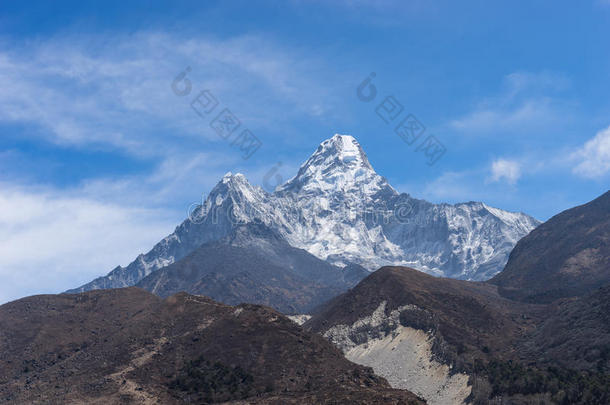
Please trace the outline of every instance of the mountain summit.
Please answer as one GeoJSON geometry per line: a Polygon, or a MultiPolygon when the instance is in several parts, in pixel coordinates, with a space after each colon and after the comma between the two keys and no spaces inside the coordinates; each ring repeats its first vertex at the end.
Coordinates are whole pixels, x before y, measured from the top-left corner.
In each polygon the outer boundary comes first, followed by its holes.
{"type": "Polygon", "coordinates": [[[294,192],[334,192],[338,193],[357,192],[364,192],[369,194],[385,187],[391,188],[384,179],[375,172],[362,148],[355,138],[349,135],[336,134],[331,138],[321,143],[316,151],[300,168],[295,177],[279,188],[279,193],[294,192]]]}
{"type": "Polygon", "coordinates": [[[213,189],[206,200],[174,232],[126,267],[118,267],[109,274],[70,292],[86,291],[91,289],[133,286],[152,272],[182,259],[203,244],[224,238],[241,225],[258,221],[277,233],[294,247],[306,250],[318,258],[340,267],[356,264],[371,270],[387,265],[405,265],[436,275],[462,279],[485,280],[498,273],[506,263],[509,253],[516,243],[538,225],[539,221],[525,214],[508,212],[477,202],[457,204],[435,204],[396,192],[383,177],[376,173],[359,143],[351,136],[337,134],[321,143],[317,149],[300,168],[296,176],[271,193],[250,184],[243,174],[227,173],[213,189]]]}

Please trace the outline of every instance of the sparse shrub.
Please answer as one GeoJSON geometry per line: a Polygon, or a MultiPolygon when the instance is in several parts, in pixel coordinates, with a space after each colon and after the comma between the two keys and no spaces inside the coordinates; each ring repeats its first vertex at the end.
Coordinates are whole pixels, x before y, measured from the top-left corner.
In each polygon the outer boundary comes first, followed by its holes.
{"type": "MultiPolygon", "coordinates": [[[[474,366],[475,375],[486,377],[491,387],[491,391],[488,395],[488,399],[503,396],[514,396],[518,395],[533,396],[541,394],[548,394],[553,402],[562,405],[574,404],[603,405],[610,403],[610,375],[605,373],[586,371],[579,371],[557,367],[549,367],[545,369],[534,367],[527,367],[518,362],[493,360],[487,363],[476,358],[474,366]]],[[[480,399],[480,394],[474,396],[480,399]]]]}
{"type": "Polygon", "coordinates": [[[170,389],[174,391],[179,396],[187,396],[190,400],[194,400],[198,402],[223,402],[238,399],[243,399],[256,394],[253,385],[254,377],[238,366],[236,367],[230,367],[219,362],[212,363],[200,357],[185,364],[179,375],[168,384],[170,389]]]}

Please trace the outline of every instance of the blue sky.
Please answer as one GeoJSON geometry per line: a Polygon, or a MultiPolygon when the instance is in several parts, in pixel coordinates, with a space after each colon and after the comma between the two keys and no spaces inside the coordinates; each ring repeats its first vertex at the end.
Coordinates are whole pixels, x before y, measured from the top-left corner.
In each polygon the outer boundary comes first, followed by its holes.
{"type": "Polygon", "coordinates": [[[226,171],[243,172],[253,184],[260,184],[271,168],[278,166],[283,179],[289,179],[321,141],[337,133],[351,134],[359,140],[376,170],[400,191],[435,202],[483,201],[499,208],[525,212],[543,220],[567,208],[590,200],[608,190],[610,171],[610,1],[466,1],[291,1],[172,2],[148,1],[3,2],[0,6],[0,276],[0,302],[28,294],[61,291],[86,282],[120,264],[124,265],[168,233],[185,217],[187,208],[209,191],[226,171]],[[249,160],[210,128],[211,117],[201,118],[190,107],[191,99],[206,89],[263,143],[249,160]],[[434,134],[447,151],[432,167],[423,153],[394,134],[396,122],[411,113],[427,128],[422,139],[434,134]],[[386,124],[376,113],[376,107],[390,95],[405,108],[396,120],[386,124]],[[373,71],[377,97],[371,102],[359,101],[355,89],[373,71]],[[174,78],[188,66],[192,92],[183,98],[171,91],[174,78]]]}

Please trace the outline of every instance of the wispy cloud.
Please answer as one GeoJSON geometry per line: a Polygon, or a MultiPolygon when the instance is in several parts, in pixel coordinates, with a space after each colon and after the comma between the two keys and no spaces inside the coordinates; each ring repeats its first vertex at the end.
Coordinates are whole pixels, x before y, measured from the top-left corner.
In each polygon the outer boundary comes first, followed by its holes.
{"type": "Polygon", "coordinates": [[[108,271],[119,264],[128,264],[134,257],[134,253],[148,250],[163,235],[168,234],[174,228],[176,219],[171,212],[99,202],[93,199],[70,195],[50,189],[22,188],[3,183],[0,187],[0,260],[0,303],[26,295],[41,293],[56,293],[87,281],[108,271]]]}
{"type": "Polygon", "coordinates": [[[525,131],[551,127],[565,121],[568,117],[568,104],[561,99],[553,96],[554,93],[563,91],[570,86],[569,80],[564,76],[547,72],[538,73],[516,72],[506,76],[503,81],[503,89],[498,95],[484,99],[469,113],[452,121],[449,126],[467,134],[509,132],[516,136],[525,131]]]}
{"type": "Polygon", "coordinates": [[[480,180],[480,173],[476,170],[465,170],[461,171],[446,171],[436,178],[424,185],[418,197],[435,202],[457,202],[470,201],[477,198],[480,194],[475,191],[481,188],[482,183],[478,185],[474,184],[480,180]]]}
{"type": "Polygon", "coordinates": [[[199,152],[191,154],[178,154],[165,158],[154,171],[147,175],[140,174],[128,176],[86,179],[76,187],[65,192],[86,196],[89,198],[110,203],[136,205],[155,208],[170,207],[188,203],[190,199],[199,196],[202,191],[211,189],[230,168],[235,167],[239,163],[239,156],[228,154],[199,152]]]}
{"type": "Polygon", "coordinates": [[[206,139],[214,142],[219,138],[190,109],[187,102],[178,99],[169,89],[173,78],[188,65],[192,67],[191,80],[198,89],[210,89],[249,126],[279,128],[295,115],[314,117],[329,111],[332,100],[328,84],[313,79],[309,73],[318,69],[315,59],[296,50],[286,50],[264,38],[248,36],[225,40],[206,38],[185,39],[158,33],[142,33],[137,35],[108,38],[88,37],[84,38],[56,37],[42,41],[12,44],[0,52],[0,121],[30,124],[37,129],[36,134],[57,143],[87,147],[107,147],[118,148],[133,154],[156,155],[173,153],[184,144],[184,139],[206,139]],[[279,118],[274,109],[281,105],[283,113],[279,118]]]}
{"type": "Polygon", "coordinates": [[[439,176],[423,185],[419,191],[414,189],[416,197],[439,203],[447,202],[452,203],[458,203],[472,201],[482,201],[496,206],[500,208],[509,209],[511,207],[503,205],[514,202],[514,197],[519,191],[517,187],[507,186],[507,182],[490,182],[490,170],[486,167],[480,167],[469,169],[443,172],[439,176]]]}

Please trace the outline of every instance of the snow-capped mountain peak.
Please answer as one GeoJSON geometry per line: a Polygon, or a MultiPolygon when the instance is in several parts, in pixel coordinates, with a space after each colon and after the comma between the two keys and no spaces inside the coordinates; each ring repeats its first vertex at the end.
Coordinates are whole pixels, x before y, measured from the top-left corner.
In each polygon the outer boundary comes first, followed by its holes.
{"type": "Polygon", "coordinates": [[[300,168],[296,176],[278,189],[278,194],[305,192],[309,194],[314,193],[332,194],[337,193],[347,193],[372,194],[383,188],[391,188],[384,179],[375,172],[362,148],[355,138],[349,135],[336,134],[332,137],[322,142],[317,149],[300,168]]]}
{"type": "Polygon", "coordinates": [[[352,168],[359,167],[373,170],[364,151],[355,138],[350,135],[335,134],[332,138],[328,139],[321,143],[318,149],[305,164],[313,163],[321,158],[327,161],[332,159],[332,165],[339,164],[347,168],[352,168]]]}

